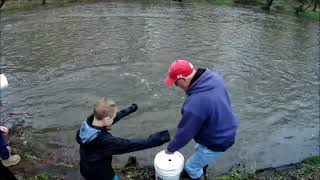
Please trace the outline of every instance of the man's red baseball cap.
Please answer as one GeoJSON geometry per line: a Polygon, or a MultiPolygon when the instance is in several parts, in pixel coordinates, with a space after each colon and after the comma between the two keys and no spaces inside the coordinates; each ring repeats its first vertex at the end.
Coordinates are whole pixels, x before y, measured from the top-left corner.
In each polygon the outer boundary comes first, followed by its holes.
{"type": "Polygon", "coordinates": [[[194,68],[194,67],[189,61],[185,60],[176,60],[170,65],[168,75],[166,79],[164,81],[165,85],[170,86],[172,86],[175,82],[177,80],[181,78],[184,78],[188,76],[193,72],[194,68]]]}

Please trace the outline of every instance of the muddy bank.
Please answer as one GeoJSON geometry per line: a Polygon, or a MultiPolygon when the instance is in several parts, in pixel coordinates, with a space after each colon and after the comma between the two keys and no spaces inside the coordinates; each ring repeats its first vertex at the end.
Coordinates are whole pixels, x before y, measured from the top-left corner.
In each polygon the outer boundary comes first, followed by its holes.
{"type": "MultiPolygon", "coordinates": [[[[63,179],[68,180],[83,179],[80,174],[77,160],[67,160],[63,157],[59,156],[59,154],[53,154],[39,147],[41,142],[35,142],[33,139],[33,131],[31,127],[23,124],[18,124],[11,128],[8,141],[13,150],[13,154],[18,154],[22,157],[22,161],[17,165],[10,168],[15,175],[20,179],[24,179],[28,180],[35,179],[39,180],[54,179],[61,180],[63,179]]],[[[207,175],[208,179],[220,179],[224,180],[229,179],[311,179],[320,179],[320,156],[313,157],[308,158],[301,162],[279,167],[273,167],[257,170],[253,166],[246,164],[239,164],[231,169],[228,173],[217,177],[213,176],[210,170],[207,175]]],[[[139,164],[134,157],[129,157],[127,164],[114,164],[114,168],[121,179],[130,180],[152,180],[155,176],[154,167],[140,167],[139,164]]]]}

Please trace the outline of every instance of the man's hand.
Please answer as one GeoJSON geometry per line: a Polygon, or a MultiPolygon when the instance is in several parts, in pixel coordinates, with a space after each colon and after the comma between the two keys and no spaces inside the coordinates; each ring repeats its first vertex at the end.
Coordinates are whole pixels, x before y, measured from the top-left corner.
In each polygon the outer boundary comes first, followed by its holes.
{"type": "Polygon", "coordinates": [[[167,149],[165,149],[165,153],[168,154],[173,154],[175,152],[171,152],[167,149]]]}
{"type": "Polygon", "coordinates": [[[9,131],[9,129],[3,126],[0,126],[0,131],[5,132],[3,133],[8,133],[9,131]]]}

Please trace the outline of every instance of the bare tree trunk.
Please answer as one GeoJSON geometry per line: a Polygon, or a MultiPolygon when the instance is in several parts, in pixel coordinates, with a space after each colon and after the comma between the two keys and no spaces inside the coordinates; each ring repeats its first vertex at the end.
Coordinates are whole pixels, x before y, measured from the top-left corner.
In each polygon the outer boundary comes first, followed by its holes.
{"type": "Polygon", "coordinates": [[[3,6],[6,0],[1,0],[0,8],[3,6]]]}
{"type": "Polygon", "coordinates": [[[271,7],[273,3],[273,0],[267,0],[267,3],[265,7],[265,10],[270,10],[271,7]]]}
{"type": "Polygon", "coordinates": [[[314,6],[313,11],[316,11],[316,8],[317,2],[318,1],[314,0],[314,6]]]}

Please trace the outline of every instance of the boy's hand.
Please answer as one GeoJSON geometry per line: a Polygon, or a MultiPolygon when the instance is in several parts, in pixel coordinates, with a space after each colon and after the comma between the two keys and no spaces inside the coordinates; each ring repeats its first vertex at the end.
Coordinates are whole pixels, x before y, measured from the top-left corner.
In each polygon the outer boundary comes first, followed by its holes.
{"type": "Polygon", "coordinates": [[[133,103],[130,107],[130,112],[132,113],[138,110],[138,108],[137,104],[135,104],[133,103]]]}
{"type": "Polygon", "coordinates": [[[0,131],[5,132],[3,133],[8,133],[9,131],[9,129],[3,126],[0,126],[0,131]]]}

